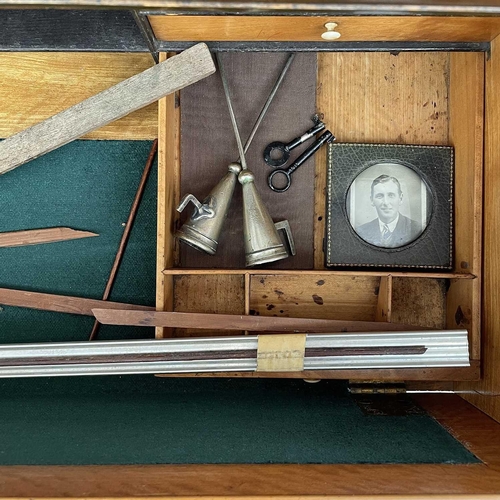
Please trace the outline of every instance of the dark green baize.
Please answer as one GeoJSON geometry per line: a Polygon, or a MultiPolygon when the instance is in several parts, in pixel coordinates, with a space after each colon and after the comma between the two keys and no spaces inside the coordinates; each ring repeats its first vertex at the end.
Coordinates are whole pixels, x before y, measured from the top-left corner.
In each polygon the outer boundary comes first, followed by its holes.
{"type": "MultiPolygon", "coordinates": [[[[183,379],[147,376],[0,379],[0,464],[64,464],[259,463],[474,463],[478,460],[428,415],[386,416],[366,415],[347,392],[345,383],[326,381],[310,385],[301,380],[183,379]]],[[[36,246],[0,249],[0,287],[95,298],[101,297],[152,142],[148,141],[76,141],[0,177],[0,232],[60,226],[96,232],[99,237],[36,246]]],[[[155,305],[156,199],[156,169],[153,169],[110,300],[155,305]]],[[[86,340],[92,327],[93,318],[10,307],[0,307],[0,337],[2,343],[86,340]]],[[[153,329],[102,326],[99,339],[153,338],[153,329]]]]}

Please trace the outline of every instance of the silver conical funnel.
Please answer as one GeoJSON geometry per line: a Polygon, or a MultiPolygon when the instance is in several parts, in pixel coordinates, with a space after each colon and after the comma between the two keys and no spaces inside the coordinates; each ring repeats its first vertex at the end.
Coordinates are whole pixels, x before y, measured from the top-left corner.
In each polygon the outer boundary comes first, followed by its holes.
{"type": "Polygon", "coordinates": [[[285,220],[275,224],[260,197],[254,183],[255,177],[253,173],[248,170],[244,170],[239,174],[238,179],[242,186],[243,198],[243,212],[244,236],[246,263],[247,267],[271,262],[283,259],[289,256],[289,255],[277,231],[283,229],[287,237],[289,243],[291,254],[295,256],[295,248],[293,239],[288,221],[285,220]]]}
{"type": "Polygon", "coordinates": [[[228,168],[228,172],[214,188],[201,204],[194,195],[190,194],[185,195],[177,209],[181,213],[190,201],[196,206],[191,216],[175,234],[178,239],[197,249],[212,255],[216,252],[221,231],[228,212],[235,187],[238,174],[241,172],[241,166],[237,163],[231,163],[228,168]]]}

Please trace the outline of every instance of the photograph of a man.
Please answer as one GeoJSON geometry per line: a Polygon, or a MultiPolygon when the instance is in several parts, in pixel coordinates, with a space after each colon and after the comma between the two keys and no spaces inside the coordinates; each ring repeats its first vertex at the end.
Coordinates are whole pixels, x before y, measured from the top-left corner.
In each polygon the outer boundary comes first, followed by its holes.
{"type": "Polygon", "coordinates": [[[403,201],[403,195],[400,183],[396,177],[383,174],[373,180],[371,187],[371,194],[370,198],[372,206],[376,208],[377,218],[356,228],[358,235],[366,241],[380,247],[389,248],[399,247],[409,243],[415,239],[421,232],[421,224],[411,219],[399,212],[403,201]]]}
{"type": "Polygon", "coordinates": [[[426,183],[414,169],[399,163],[386,162],[373,164],[360,172],[353,181],[348,190],[346,201],[346,209],[348,218],[352,228],[364,241],[381,248],[396,248],[404,246],[417,239],[425,229],[429,222],[432,211],[432,197],[426,183]]]}

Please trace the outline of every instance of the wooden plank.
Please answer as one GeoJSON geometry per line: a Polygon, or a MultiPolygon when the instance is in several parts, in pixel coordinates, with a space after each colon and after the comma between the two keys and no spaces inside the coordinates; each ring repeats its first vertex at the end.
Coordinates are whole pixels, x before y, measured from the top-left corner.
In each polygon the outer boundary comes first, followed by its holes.
{"type": "Polygon", "coordinates": [[[437,329],[441,329],[445,327],[446,301],[446,284],[445,280],[419,278],[410,280],[403,278],[393,278],[392,297],[392,321],[402,323],[408,323],[413,324],[417,322],[427,327],[437,329]]]}
{"type": "Polygon", "coordinates": [[[331,379],[340,380],[355,380],[364,381],[368,380],[387,381],[467,381],[477,381],[480,377],[480,367],[479,362],[473,360],[470,367],[445,368],[391,369],[371,369],[367,370],[359,369],[335,370],[325,370],[294,372],[236,372],[200,373],[157,375],[157,376],[206,378],[207,377],[240,378],[289,378],[321,380],[323,379],[327,380],[331,379]]]}
{"type": "MultiPolygon", "coordinates": [[[[163,269],[173,267],[178,261],[178,242],[173,236],[176,222],[179,215],[175,209],[179,202],[180,192],[180,104],[178,92],[162,98],[159,102],[158,127],[159,146],[158,161],[157,250],[157,261],[156,309],[160,311],[172,311],[174,307],[174,281],[172,277],[162,273],[163,269]]],[[[162,328],[156,328],[156,338],[164,338],[172,335],[172,331],[162,328]]],[[[160,63],[175,54],[159,53],[160,63]]]]}
{"type": "Polygon", "coordinates": [[[420,499],[435,495],[457,498],[466,498],[459,495],[492,495],[500,493],[500,470],[499,463],[500,437],[499,424],[455,395],[419,395],[416,401],[484,463],[463,465],[451,464],[420,464],[399,465],[391,464],[283,465],[277,464],[255,465],[192,465],[70,466],[0,466],[0,480],[2,497],[19,498],[37,498],[42,491],[46,498],[66,497],[135,498],[139,500],[149,497],[182,497],[186,500],[200,497],[262,500],[278,496],[285,498],[301,496],[335,499],[342,494],[351,498],[388,499],[387,495],[398,495],[389,498],[420,499]]]}
{"type": "Polygon", "coordinates": [[[477,278],[467,285],[453,281],[447,296],[447,326],[463,323],[467,323],[472,359],[480,359],[481,331],[481,259],[483,203],[483,146],[484,124],[484,53],[451,53],[450,58],[450,143],[455,147],[455,177],[454,184],[455,192],[454,227],[454,268],[457,272],[464,271],[473,273],[477,278]]]}
{"type": "Polygon", "coordinates": [[[452,42],[456,41],[485,42],[492,40],[500,33],[500,19],[493,17],[466,18],[462,17],[437,17],[423,16],[417,17],[379,16],[375,17],[361,16],[318,17],[314,16],[301,17],[275,16],[186,16],[160,16],[148,16],[156,38],[163,41],[241,41],[286,41],[292,39],[296,41],[323,41],[321,35],[326,32],[325,23],[332,22],[338,23],[335,29],[341,35],[337,43],[357,41],[413,41],[452,42]]]}
{"type": "Polygon", "coordinates": [[[163,327],[197,329],[238,330],[280,332],[299,332],[322,333],[347,332],[374,332],[418,330],[420,326],[370,321],[350,321],[326,319],[254,316],[219,314],[209,314],[190,312],[185,313],[179,312],[169,312],[137,311],[116,309],[112,310],[109,308],[103,309],[96,308],[91,311],[100,323],[126,326],[163,327]]]}
{"type": "Polygon", "coordinates": [[[376,314],[375,321],[381,321],[390,322],[392,314],[392,276],[385,277],[380,277],[380,284],[378,298],[376,314]]]}
{"type": "Polygon", "coordinates": [[[205,44],[198,44],[180,54],[91,97],[53,116],[48,119],[6,139],[0,143],[0,174],[5,173],[27,162],[59,147],[83,135],[156,101],[160,98],[187,86],[215,72],[215,66],[209,51],[205,44]]]}
{"type": "Polygon", "coordinates": [[[455,245],[454,266],[455,271],[467,271],[479,276],[481,271],[482,207],[484,110],[484,87],[485,83],[484,62],[484,53],[450,53],[450,82],[449,95],[450,143],[455,149],[455,170],[454,177],[455,205],[454,216],[455,229],[454,240],[455,245]]]}
{"type": "MultiPolygon", "coordinates": [[[[241,315],[245,314],[244,277],[243,273],[238,275],[190,275],[174,277],[174,311],[179,312],[221,314],[241,315]]],[[[195,336],[228,335],[237,335],[242,333],[240,328],[224,330],[214,327],[202,331],[188,327],[184,330],[176,330],[173,336],[195,336]]]]}
{"type": "Polygon", "coordinates": [[[320,318],[334,320],[344,320],[375,321],[378,299],[380,278],[376,277],[344,276],[333,276],[325,274],[301,275],[277,275],[273,274],[253,276],[251,280],[250,310],[252,314],[263,316],[276,316],[280,317],[289,316],[297,318],[320,318]]]}
{"type": "MultiPolygon", "coordinates": [[[[44,120],[75,104],[151,67],[153,63],[150,54],[85,53],[47,52],[26,53],[12,52],[0,52],[0,65],[2,69],[2,85],[0,85],[0,99],[2,103],[2,113],[0,113],[0,137],[7,137],[44,120]]],[[[108,125],[85,135],[85,139],[147,140],[157,138],[157,104],[154,103],[108,125]]]]}
{"type": "Polygon", "coordinates": [[[39,229],[20,231],[8,232],[0,233],[0,248],[32,245],[49,243],[84,238],[100,236],[98,234],[86,231],[75,230],[67,227],[57,227],[53,228],[39,229]]]}
{"type": "Polygon", "coordinates": [[[152,307],[105,301],[76,297],[10,289],[0,288],[0,304],[10,306],[23,307],[57,312],[75,314],[93,316],[92,309],[100,308],[103,309],[109,308],[120,309],[132,309],[146,311],[155,309],[152,307]]]}
{"type": "Polygon", "coordinates": [[[500,422],[500,371],[498,367],[500,358],[500,295],[498,291],[498,284],[500,276],[500,255],[498,250],[500,242],[500,177],[499,165],[500,161],[500,151],[498,147],[500,139],[500,97],[498,91],[498,87],[500,80],[500,39],[498,38],[492,43],[490,56],[486,63],[485,124],[484,192],[484,239],[483,254],[484,276],[482,289],[483,293],[483,309],[482,348],[483,378],[479,383],[469,384],[457,384],[456,390],[462,393],[463,397],[500,422]]]}
{"type": "MultiPolygon", "coordinates": [[[[439,145],[448,145],[448,93],[449,53],[401,52],[397,54],[385,53],[318,53],[318,79],[317,108],[324,116],[325,122],[339,142],[439,145]]],[[[324,268],[323,242],[325,225],[324,217],[325,213],[326,159],[325,151],[316,155],[314,254],[314,268],[319,269],[324,268]]]]}

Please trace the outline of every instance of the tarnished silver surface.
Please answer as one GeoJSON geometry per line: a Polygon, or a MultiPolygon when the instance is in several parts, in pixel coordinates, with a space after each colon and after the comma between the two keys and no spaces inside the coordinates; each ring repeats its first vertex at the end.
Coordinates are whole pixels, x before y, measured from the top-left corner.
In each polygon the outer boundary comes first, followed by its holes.
{"type": "Polygon", "coordinates": [[[211,255],[215,254],[224,222],[226,218],[235,188],[237,177],[241,170],[241,166],[236,163],[231,163],[228,168],[228,172],[214,188],[201,204],[192,194],[185,195],[177,209],[181,213],[190,201],[196,206],[191,216],[176,233],[175,236],[179,239],[190,245],[211,255]]]}
{"type": "MultiPolygon", "coordinates": [[[[201,204],[193,194],[185,195],[177,208],[177,212],[182,212],[189,202],[193,203],[195,208],[191,216],[175,234],[178,239],[197,249],[212,255],[216,253],[218,243],[224,222],[226,218],[236,183],[236,178],[242,168],[239,163],[230,163],[228,172],[201,204]]],[[[239,160],[246,169],[244,154],[248,149],[269,107],[296,54],[290,54],[280,75],[266,101],[254,125],[243,150],[238,132],[237,137],[240,156],[239,160]]],[[[221,69],[221,76],[228,103],[231,119],[237,132],[237,125],[228,92],[227,83],[224,76],[223,69],[221,69]]]]}
{"type": "MultiPolygon", "coordinates": [[[[218,352],[245,351],[258,351],[258,336],[236,337],[167,339],[159,340],[49,343],[4,345],[0,347],[0,377],[19,377],[166,373],[253,371],[257,370],[257,358],[157,361],[139,360],[139,356],[150,354],[218,352]],[[120,361],[118,356],[138,356],[138,360],[120,361]],[[72,364],[64,361],[68,358],[72,358],[72,364]],[[87,360],[93,356],[93,363],[87,360]]],[[[306,350],[317,348],[393,347],[424,346],[427,351],[421,354],[399,354],[327,356],[304,357],[304,370],[367,369],[453,367],[470,367],[467,331],[463,330],[441,331],[389,332],[337,334],[306,334],[306,350]]]]}
{"type": "Polygon", "coordinates": [[[293,256],[295,253],[295,247],[292,234],[289,226],[288,221],[282,221],[276,224],[274,223],[257,190],[254,182],[255,178],[253,173],[248,170],[243,170],[237,178],[242,185],[243,199],[243,223],[246,265],[248,267],[280,260],[288,257],[289,255],[278,233],[278,229],[284,229],[293,256]]]}

